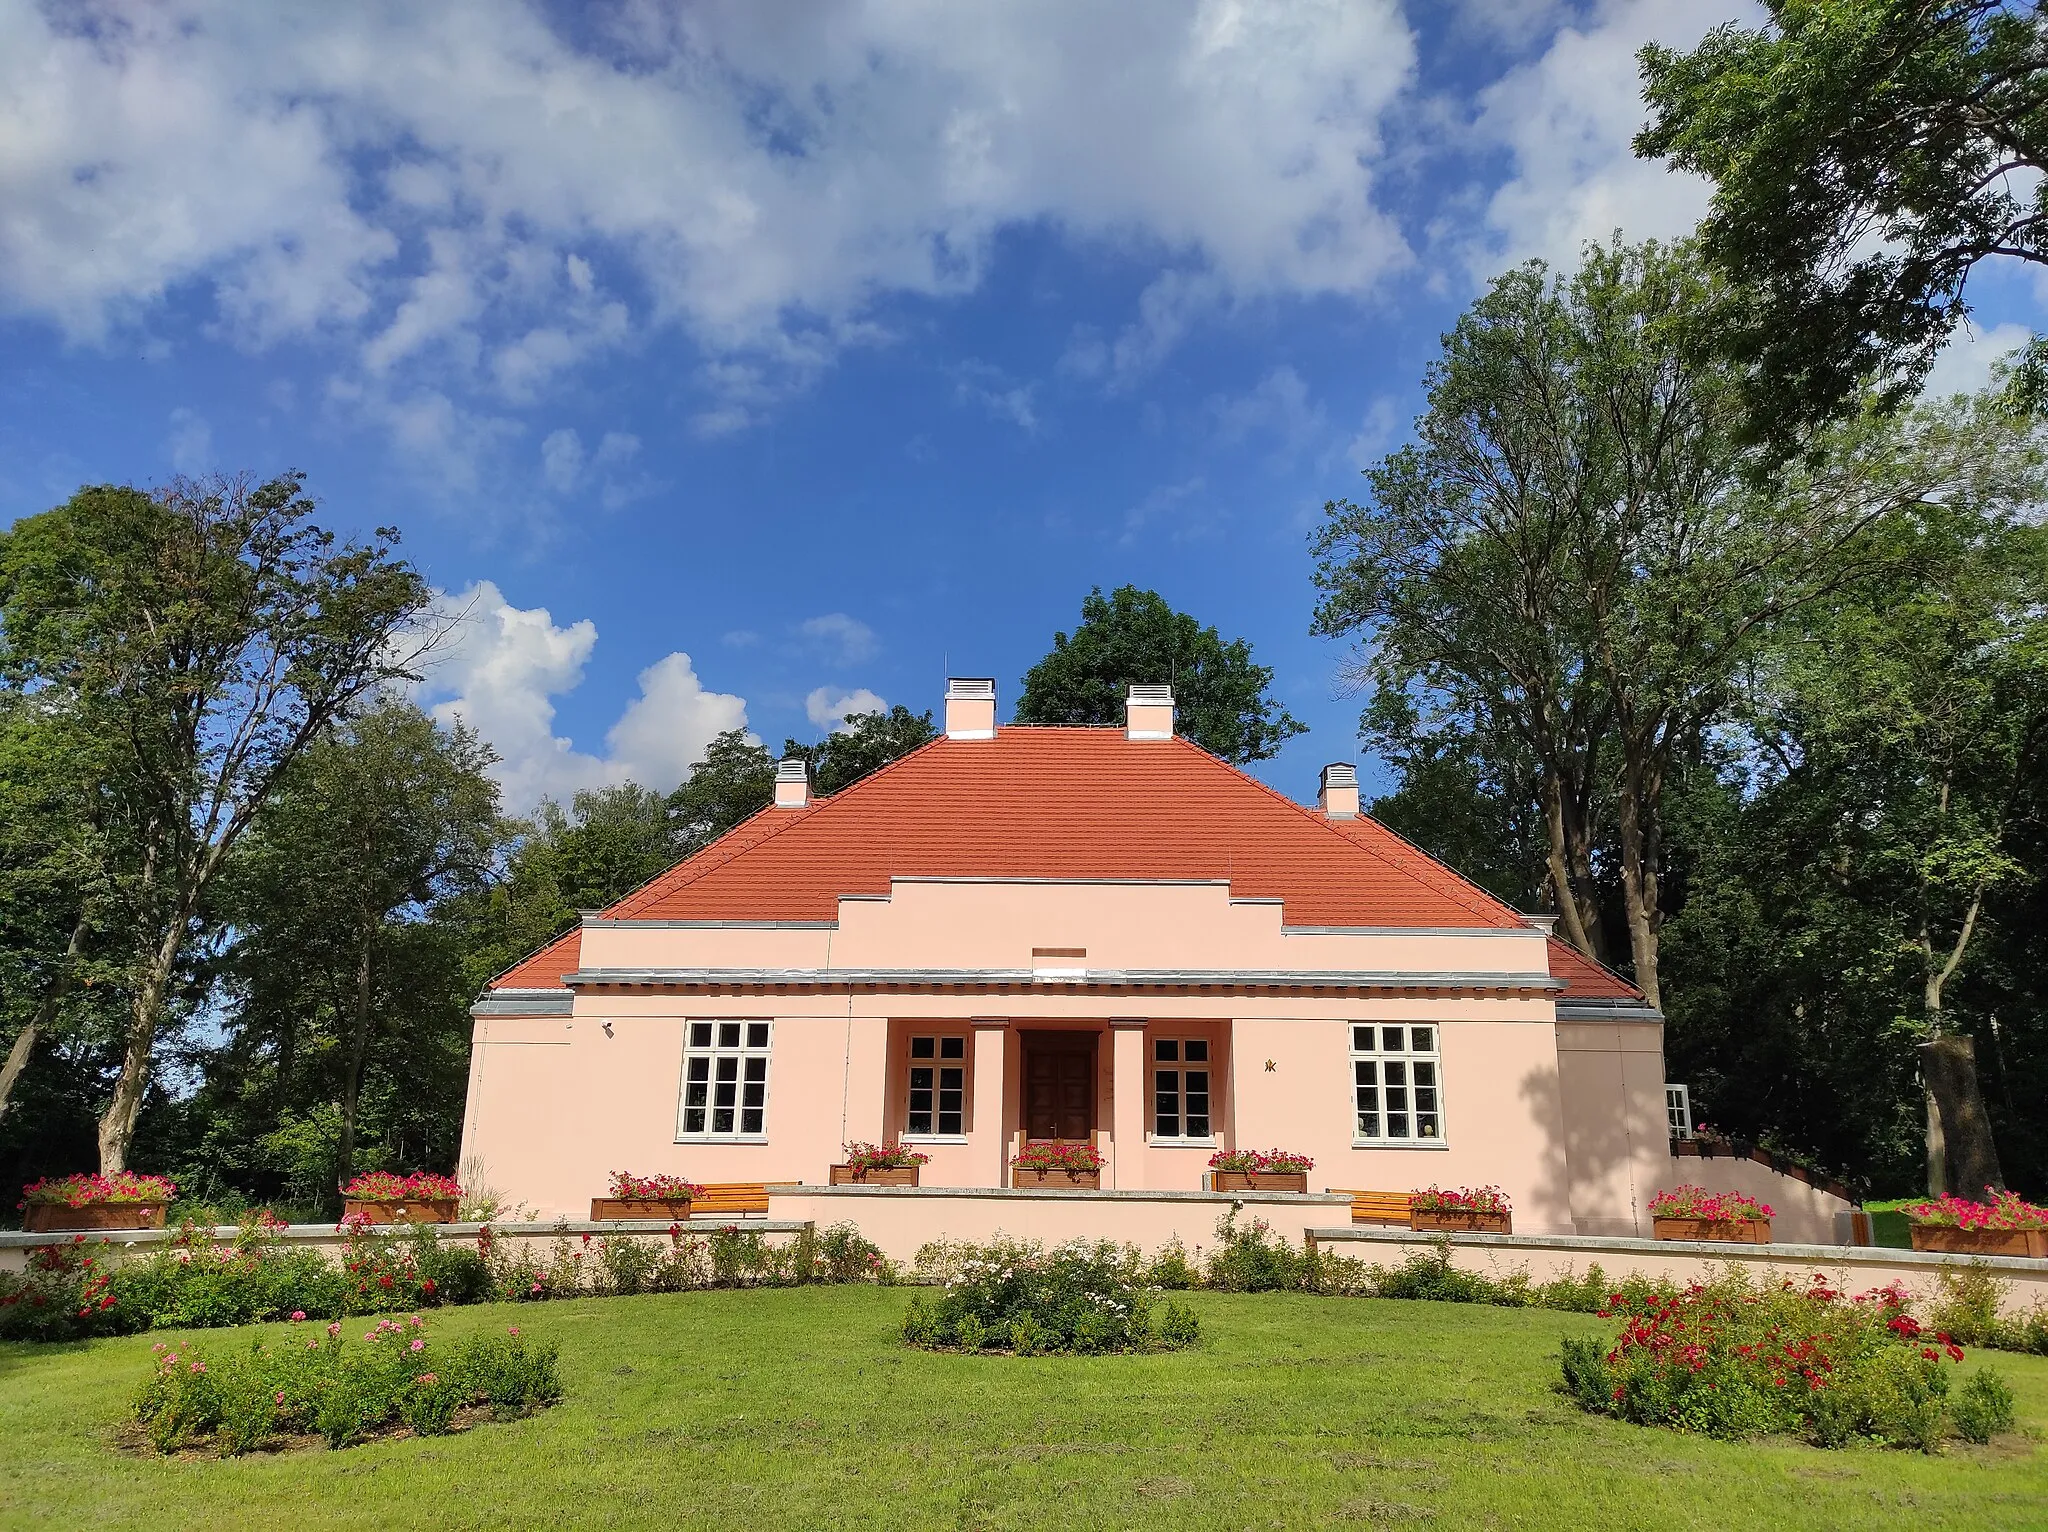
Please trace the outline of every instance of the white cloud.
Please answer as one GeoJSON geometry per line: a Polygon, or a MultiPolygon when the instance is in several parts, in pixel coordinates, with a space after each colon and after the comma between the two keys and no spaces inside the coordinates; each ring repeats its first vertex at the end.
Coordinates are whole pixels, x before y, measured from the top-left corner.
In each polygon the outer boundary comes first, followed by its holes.
{"type": "Polygon", "coordinates": [[[1409,252],[1373,196],[1384,121],[1412,77],[1415,46],[1395,0],[1214,0],[1110,8],[1075,0],[1009,0],[964,7],[941,0],[846,0],[795,23],[772,7],[628,5],[567,11],[488,0],[293,7],[173,0],[151,5],[0,3],[0,309],[47,320],[73,339],[96,343],[150,317],[173,287],[210,292],[224,333],[252,349],[289,337],[330,336],[351,351],[354,388],[401,416],[410,401],[471,393],[522,408],[561,371],[674,326],[704,354],[702,433],[742,429],[850,346],[884,339],[869,313],[886,294],[958,296],[979,284],[1000,231],[1035,222],[1136,255],[1161,271],[1104,364],[1121,376],[1152,363],[1202,311],[1252,296],[1366,293],[1409,252]]]}
{"type": "Polygon", "coordinates": [[[1956,331],[1938,354],[1922,387],[1922,397],[1931,401],[1959,393],[1977,393],[1989,384],[1993,366],[2030,341],[2033,333],[2024,325],[2007,322],[1986,331],[1967,326],[1956,331]]]}
{"type": "Polygon", "coordinates": [[[807,619],[799,625],[798,632],[809,647],[840,664],[858,664],[874,656],[880,649],[878,637],[868,625],[842,612],[834,612],[807,619]]]}
{"type": "Polygon", "coordinates": [[[1480,93],[1475,135],[1479,146],[1508,151],[1515,173],[1492,194],[1485,211],[1486,234],[1464,251],[1474,276],[1487,277],[1504,264],[1536,255],[1564,268],[1574,266],[1587,240],[1606,241],[1618,227],[1631,239],[1675,237],[1689,231],[1707,207],[1711,189],[1704,180],[1634,156],[1630,141],[1646,120],[1635,53],[1649,40],[1686,48],[1726,19],[1761,24],[1762,10],[1745,0],[1603,0],[1584,24],[1560,29],[1540,56],[1513,69],[1480,93]]]}
{"type": "Polygon", "coordinates": [[[209,422],[189,407],[180,406],[170,412],[170,430],[167,447],[173,465],[181,474],[198,475],[215,467],[212,434],[209,422]]]}
{"type": "Polygon", "coordinates": [[[608,752],[603,758],[580,750],[554,731],[555,698],[577,689],[599,634],[589,618],[558,627],[547,609],[513,607],[493,582],[482,581],[460,593],[438,595],[431,617],[450,626],[449,638],[435,651],[418,693],[444,724],[462,720],[495,748],[501,758],[494,770],[509,809],[525,812],[546,795],[566,800],[574,791],[630,780],[665,791],[683,779],[715,734],[747,724],[744,699],[704,690],[687,653],[675,652],[639,673],[639,694],[607,733],[608,752]]]}
{"type": "Polygon", "coordinates": [[[1349,445],[1346,456],[1356,466],[1362,470],[1378,462],[1399,441],[1402,424],[1397,406],[1392,398],[1382,395],[1374,398],[1363,416],[1358,431],[1349,445]]]}
{"type": "Polygon", "coordinates": [[[1256,435],[1272,442],[1276,459],[1285,460],[1322,440],[1328,430],[1324,408],[1310,399],[1307,384],[1293,367],[1284,364],[1272,369],[1250,390],[1241,395],[1212,397],[1207,407],[1218,443],[1235,446],[1256,435]]]}
{"type": "Polygon", "coordinates": [[[851,727],[845,720],[850,715],[888,712],[888,704],[883,698],[867,688],[848,690],[821,686],[809,693],[805,703],[807,716],[815,727],[834,733],[850,732],[851,727]]]}

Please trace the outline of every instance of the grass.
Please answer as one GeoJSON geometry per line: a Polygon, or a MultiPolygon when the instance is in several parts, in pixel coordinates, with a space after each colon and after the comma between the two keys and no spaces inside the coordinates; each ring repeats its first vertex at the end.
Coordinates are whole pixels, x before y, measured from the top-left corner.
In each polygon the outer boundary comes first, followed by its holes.
{"type": "MultiPolygon", "coordinates": [[[[1606,1329],[1585,1316],[1416,1302],[1193,1294],[1205,1338],[1195,1352],[1131,1358],[982,1358],[911,1351],[894,1338],[908,1292],[861,1287],[719,1292],[446,1311],[431,1320],[437,1336],[509,1324],[562,1341],[566,1400],[540,1416],[447,1438],[227,1461],[163,1460],[117,1453],[111,1440],[149,1357],[150,1336],[57,1347],[0,1346],[0,1526],[463,1527],[1309,1528],[1330,1526],[1620,1528],[2048,1527],[2048,1359],[1984,1355],[2017,1389],[2024,1436],[1931,1458],[1870,1448],[1828,1453],[1783,1441],[1729,1445],[1585,1416],[1554,1392],[1558,1335],[1606,1329]]],[[[202,1348],[245,1343],[255,1329],[194,1334],[202,1348]]]]}

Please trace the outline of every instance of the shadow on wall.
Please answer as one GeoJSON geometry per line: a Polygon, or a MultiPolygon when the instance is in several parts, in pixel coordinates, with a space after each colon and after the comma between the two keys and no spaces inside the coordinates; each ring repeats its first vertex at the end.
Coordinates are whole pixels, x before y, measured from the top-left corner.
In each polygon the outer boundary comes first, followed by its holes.
{"type": "Polygon", "coordinates": [[[1525,1077],[1519,1089],[1531,1117],[1544,1132],[1546,1143],[1539,1194],[1543,1203],[1561,1209],[1564,1226],[1576,1234],[1647,1238],[1651,1230],[1642,1209],[1658,1187],[1638,1184],[1648,1162],[1667,1153],[1665,1141],[1645,1142],[1641,1123],[1632,1123],[1624,1053],[1603,1049],[1580,1050],[1560,1045],[1555,1074],[1539,1069],[1525,1077]]]}

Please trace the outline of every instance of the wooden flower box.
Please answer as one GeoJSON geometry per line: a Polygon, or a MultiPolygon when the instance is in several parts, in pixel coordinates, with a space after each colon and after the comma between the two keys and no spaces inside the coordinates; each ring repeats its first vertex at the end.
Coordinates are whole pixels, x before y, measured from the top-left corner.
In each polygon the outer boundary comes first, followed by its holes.
{"type": "Polygon", "coordinates": [[[167,1204],[161,1201],[148,1202],[108,1202],[74,1206],[50,1203],[30,1203],[25,1212],[25,1227],[28,1232],[57,1232],[156,1229],[165,1228],[167,1204]]]}
{"type": "Polygon", "coordinates": [[[622,1220],[683,1221],[691,1215],[691,1199],[644,1199],[603,1197],[591,1199],[590,1219],[594,1222],[622,1220]]]}
{"type": "Polygon", "coordinates": [[[1251,1172],[1222,1170],[1209,1171],[1212,1192],[1256,1191],[1307,1193],[1307,1172],[1251,1172]]]}
{"type": "Polygon", "coordinates": [[[1461,1210],[1418,1210],[1411,1208],[1409,1212],[1410,1229],[1417,1232],[1506,1234],[1512,1232],[1511,1213],[1461,1210]]]}
{"type": "Polygon", "coordinates": [[[2048,1229],[2012,1229],[1966,1228],[1915,1223],[1909,1227],[1913,1250],[1984,1256],[2004,1256],[2048,1258],[2048,1229]]]}
{"type": "Polygon", "coordinates": [[[834,1164],[829,1169],[830,1185],[909,1186],[918,1186],[920,1166],[877,1168],[858,1168],[844,1164],[834,1164]]]}
{"type": "Polygon", "coordinates": [[[1691,1218],[1654,1218],[1653,1231],[1655,1239],[1665,1241],[1709,1241],[1763,1245],[1770,1243],[1770,1220],[1711,1220],[1691,1218]]]}
{"type": "Polygon", "coordinates": [[[1042,1169],[1012,1164],[1012,1188],[1021,1189],[1099,1189],[1101,1182],[1100,1170],[1080,1171],[1061,1169],[1042,1169]]]}
{"type": "Polygon", "coordinates": [[[344,1218],[365,1217],[374,1224],[425,1223],[451,1223],[455,1221],[458,1205],[457,1198],[414,1198],[399,1202],[386,1202],[347,1197],[345,1201],[344,1218]]]}

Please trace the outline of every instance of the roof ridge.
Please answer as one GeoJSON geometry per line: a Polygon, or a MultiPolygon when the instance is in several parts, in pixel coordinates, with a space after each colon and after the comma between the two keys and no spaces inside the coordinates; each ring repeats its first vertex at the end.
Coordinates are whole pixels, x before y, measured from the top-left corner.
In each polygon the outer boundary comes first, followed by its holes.
{"type": "MultiPolygon", "coordinates": [[[[1331,820],[1189,739],[1175,734],[1175,742],[1183,743],[1269,795],[1313,824],[1338,837],[1342,842],[1375,858],[1380,864],[1432,892],[1447,892],[1433,888],[1427,881],[1365,841],[1348,833],[1331,820]]],[[[1360,815],[1436,866],[1445,866],[1439,860],[1367,815],[1360,815]]],[[[1477,890],[1485,901],[1512,914],[1520,914],[1482,890],[1477,890]]],[[[1475,913],[1485,913],[1460,897],[1459,901],[1475,913]]],[[[1454,870],[1445,867],[1455,880],[1466,882],[1454,870]]]]}
{"type": "Polygon", "coordinates": [[[579,917],[578,923],[557,935],[546,939],[513,962],[490,977],[481,988],[486,991],[499,986],[499,981],[540,957],[553,947],[558,945],[573,936],[580,937],[581,926],[579,917]]]}
{"type": "Polygon", "coordinates": [[[1547,941],[1562,950],[1575,960],[1583,963],[1612,979],[1640,998],[1648,999],[1638,984],[1602,961],[1585,953],[1576,946],[1553,931],[1547,934],[1547,941]]]}
{"type": "Polygon", "coordinates": [[[1481,899],[1521,917],[1525,914],[1463,874],[1450,864],[1362,808],[1359,818],[1368,820],[1379,829],[1426,859],[1434,866],[1443,870],[1451,879],[1469,889],[1481,899]]]}

